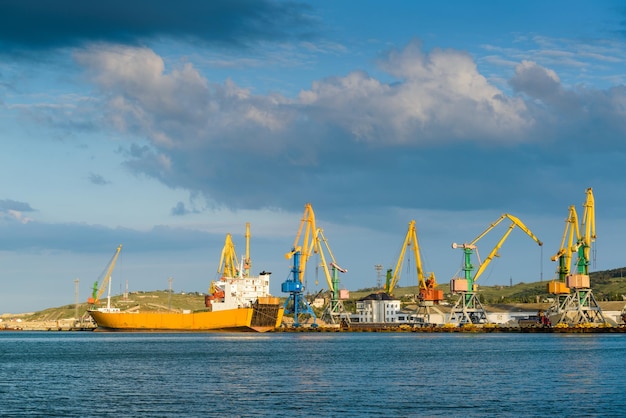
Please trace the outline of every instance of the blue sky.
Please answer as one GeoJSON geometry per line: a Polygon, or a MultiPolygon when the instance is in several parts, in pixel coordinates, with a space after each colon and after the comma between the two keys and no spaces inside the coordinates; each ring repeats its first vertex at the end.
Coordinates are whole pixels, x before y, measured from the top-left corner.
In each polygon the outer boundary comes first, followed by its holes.
{"type": "MultiPolygon", "coordinates": [[[[483,2],[347,1],[178,1],[174,7],[162,0],[109,1],[99,5],[81,1],[4,0],[0,17],[0,280],[0,312],[21,312],[74,303],[74,280],[78,277],[81,301],[86,298],[119,244],[124,246],[113,276],[113,291],[167,289],[170,276],[176,291],[205,291],[216,274],[225,234],[230,232],[240,253],[244,251],[245,222],[251,222],[253,270],[272,270],[272,292],[277,295],[292,266],[283,255],[291,249],[306,203],[310,202],[339,264],[348,269],[341,281],[348,290],[377,285],[375,265],[394,266],[410,219],[415,219],[425,271],[433,271],[441,284],[458,274],[463,256],[450,243],[470,241],[505,212],[519,217],[544,243],[542,249],[519,230],[513,232],[478,284],[489,285],[552,279],[556,266],[549,258],[558,251],[570,204],[581,214],[587,186],[594,188],[598,234],[592,271],[624,267],[624,179],[622,163],[626,155],[626,9],[620,1],[483,2]]],[[[486,256],[506,229],[504,222],[479,242],[479,255],[486,256]]],[[[325,287],[324,277],[309,265],[306,279],[309,292],[325,287]]],[[[404,272],[398,286],[415,285],[416,273],[410,268],[404,272]]]]}

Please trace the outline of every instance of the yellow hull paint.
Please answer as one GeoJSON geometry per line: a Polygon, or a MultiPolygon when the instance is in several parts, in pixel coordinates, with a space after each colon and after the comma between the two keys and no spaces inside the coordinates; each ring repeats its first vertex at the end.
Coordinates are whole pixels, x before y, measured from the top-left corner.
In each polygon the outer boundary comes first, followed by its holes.
{"type": "Polygon", "coordinates": [[[243,308],[212,312],[207,311],[183,313],[177,312],[159,312],[155,311],[139,312],[105,312],[94,310],[90,314],[98,326],[98,330],[119,331],[229,331],[252,332],[263,332],[270,331],[280,326],[284,310],[282,307],[277,310],[276,321],[271,325],[255,326],[252,322],[254,308],[243,308]]]}

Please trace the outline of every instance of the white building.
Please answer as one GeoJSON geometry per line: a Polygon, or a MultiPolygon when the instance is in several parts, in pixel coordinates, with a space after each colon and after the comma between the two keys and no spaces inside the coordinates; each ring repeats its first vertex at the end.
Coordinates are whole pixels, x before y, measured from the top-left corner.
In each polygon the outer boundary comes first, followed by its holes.
{"type": "Polygon", "coordinates": [[[401,307],[400,300],[395,299],[386,293],[374,293],[356,301],[356,314],[353,318],[353,322],[364,323],[405,323],[409,322],[409,314],[401,312],[401,307]]]}

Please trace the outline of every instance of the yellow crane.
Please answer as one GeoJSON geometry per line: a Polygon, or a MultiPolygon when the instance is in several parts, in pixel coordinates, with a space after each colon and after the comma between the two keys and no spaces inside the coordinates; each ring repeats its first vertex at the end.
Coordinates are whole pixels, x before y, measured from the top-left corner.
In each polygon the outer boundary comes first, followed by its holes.
{"type": "Polygon", "coordinates": [[[223,248],[221,253],[220,260],[218,267],[218,274],[220,274],[224,277],[229,277],[233,278],[239,276],[239,269],[238,260],[231,234],[227,232],[223,248]]]}
{"type": "Polygon", "coordinates": [[[586,200],[583,205],[584,209],[582,224],[580,228],[582,235],[578,241],[577,275],[588,275],[589,273],[588,269],[590,262],[590,258],[591,244],[596,241],[595,220],[595,201],[591,187],[586,190],[586,200]]]}
{"type": "Polygon", "coordinates": [[[514,228],[518,227],[536,242],[540,246],[544,245],[524,224],[520,219],[510,214],[503,214],[483,232],[470,242],[462,244],[453,243],[451,248],[459,248],[464,250],[464,261],[463,266],[464,274],[464,278],[457,278],[450,281],[450,290],[455,293],[460,293],[460,298],[451,310],[449,322],[454,322],[462,324],[467,323],[478,323],[487,322],[486,314],[481,304],[476,295],[477,287],[476,282],[496,255],[503,244],[514,228]],[[491,252],[489,253],[484,262],[480,263],[476,273],[472,276],[473,266],[471,262],[472,255],[477,249],[476,243],[505,219],[511,220],[511,224],[491,252]]]}
{"type": "Polygon", "coordinates": [[[559,265],[557,269],[558,277],[558,281],[554,280],[547,284],[547,288],[548,292],[555,295],[568,295],[570,291],[566,284],[566,279],[570,274],[571,270],[572,254],[577,251],[580,239],[579,222],[575,206],[569,206],[568,216],[565,221],[565,227],[559,251],[555,255],[551,257],[551,261],[558,261],[559,265]]]}
{"type": "Polygon", "coordinates": [[[107,266],[102,276],[102,281],[99,287],[98,285],[99,281],[95,281],[92,292],[92,296],[88,299],[88,303],[92,305],[98,304],[105,290],[109,287],[109,294],[110,292],[110,285],[111,275],[114,268],[119,255],[123,245],[119,245],[116,250],[112,258],[107,266]]]}
{"type": "Polygon", "coordinates": [[[555,300],[546,313],[553,326],[560,323],[575,325],[589,323],[602,324],[606,322],[601,309],[594,296],[590,284],[589,270],[591,247],[596,238],[595,223],[595,201],[592,188],[586,188],[586,199],[583,205],[584,211],[581,225],[574,206],[570,206],[560,249],[550,260],[559,262],[558,273],[559,277],[558,281],[554,280],[548,284],[548,292],[556,296],[555,300]],[[571,273],[572,253],[577,253],[576,272],[571,273]]]}
{"type": "Polygon", "coordinates": [[[250,254],[250,224],[248,221],[246,224],[245,241],[246,239],[246,249],[245,256],[242,268],[244,276],[246,277],[250,276],[251,263],[250,254]]]}
{"type": "Polygon", "coordinates": [[[443,298],[443,291],[438,289],[434,273],[429,273],[427,279],[423,270],[416,230],[415,220],[411,220],[394,270],[392,275],[388,275],[385,285],[385,292],[391,295],[400,277],[404,262],[407,248],[411,248],[415,260],[418,282],[420,303],[425,304],[438,304],[443,298]]]}
{"type": "Polygon", "coordinates": [[[291,275],[281,286],[282,293],[290,293],[284,305],[284,310],[285,314],[293,314],[294,320],[293,327],[299,327],[301,323],[299,319],[301,315],[310,315],[313,319],[312,327],[317,327],[316,320],[317,318],[309,303],[303,296],[304,288],[303,278],[306,270],[307,262],[313,251],[315,246],[315,237],[317,229],[314,211],[310,203],[306,203],[304,213],[291,251],[285,254],[286,259],[293,259],[293,266],[291,270],[291,275]]]}

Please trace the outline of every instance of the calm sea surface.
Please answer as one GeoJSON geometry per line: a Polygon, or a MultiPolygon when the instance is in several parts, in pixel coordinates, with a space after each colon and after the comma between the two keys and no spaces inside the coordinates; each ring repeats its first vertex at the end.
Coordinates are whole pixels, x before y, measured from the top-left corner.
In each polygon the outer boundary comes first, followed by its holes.
{"type": "Polygon", "coordinates": [[[365,416],[405,417],[430,416],[532,416],[607,417],[626,416],[626,335],[520,334],[300,333],[253,334],[176,334],[32,332],[0,332],[0,416],[124,417],[235,416],[301,416],[330,417],[365,416]]]}

